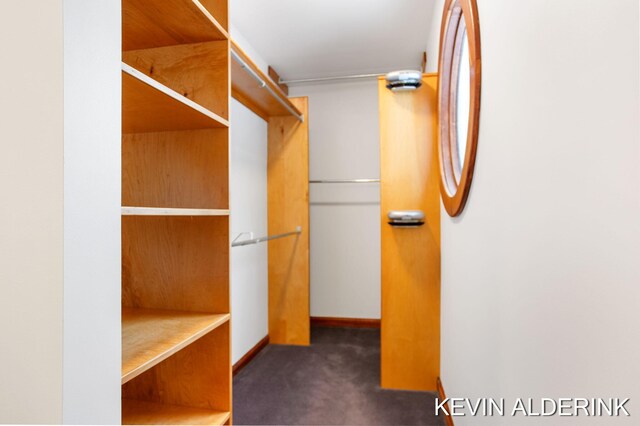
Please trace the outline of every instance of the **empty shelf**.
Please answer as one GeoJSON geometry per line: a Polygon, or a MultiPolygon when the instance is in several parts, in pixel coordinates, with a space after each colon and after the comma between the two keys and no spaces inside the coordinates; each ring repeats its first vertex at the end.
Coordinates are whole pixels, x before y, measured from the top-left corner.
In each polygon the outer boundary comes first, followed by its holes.
{"type": "Polygon", "coordinates": [[[139,133],[229,127],[229,122],[216,114],[149,77],[143,73],[122,62],[122,102],[123,106],[122,117],[123,133],[139,133]]]}
{"type": "Polygon", "coordinates": [[[122,4],[123,47],[124,51],[193,43],[228,39],[228,33],[208,10],[197,0],[150,1],[146,0],[124,0],[122,4]]]}
{"type": "Polygon", "coordinates": [[[230,314],[208,314],[176,311],[127,308],[122,308],[122,380],[123,384],[149,369],[229,320],[230,314]]]}
{"type": "Polygon", "coordinates": [[[229,210],[225,209],[202,209],[180,208],[163,208],[141,207],[128,207],[123,206],[121,209],[122,215],[127,216],[229,216],[229,210]]]}
{"type": "Polygon", "coordinates": [[[162,404],[128,399],[123,399],[122,404],[122,424],[179,424],[202,425],[223,425],[230,417],[230,412],[219,412],[211,410],[162,404]]]}

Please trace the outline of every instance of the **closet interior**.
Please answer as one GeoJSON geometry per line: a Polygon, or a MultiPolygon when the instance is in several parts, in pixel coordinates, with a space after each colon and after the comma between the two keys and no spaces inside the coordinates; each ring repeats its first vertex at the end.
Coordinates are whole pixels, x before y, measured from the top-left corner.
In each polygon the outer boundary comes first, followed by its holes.
{"type": "Polygon", "coordinates": [[[433,391],[439,367],[439,310],[430,304],[439,295],[439,222],[433,219],[421,230],[391,228],[386,222],[386,209],[419,208],[438,218],[433,144],[416,154],[413,144],[397,144],[397,139],[415,140],[434,136],[433,90],[438,81],[434,76],[424,77],[429,90],[399,95],[387,91],[380,79],[381,179],[309,180],[310,108],[308,96],[289,96],[287,87],[271,67],[266,74],[229,35],[228,0],[177,0],[170,2],[122,1],[122,422],[126,424],[172,423],[177,424],[230,424],[232,420],[231,256],[235,247],[268,243],[268,343],[307,346],[311,343],[310,270],[310,183],[361,183],[381,185],[382,268],[381,375],[382,387],[433,391]],[[233,128],[230,111],[232,97],[266,123],[267,154],[266,158],[268,235],[252,238],[231,234],[230,181],[230,134],[233,128]],[[413,182],[427,182],[428,202],[422,190],[406,191],[413,182]],[[417,328],[416,324],[430,321],[430,327],[417,328]],[[427,245],[427,263],[420,260],[427,245]],[[415,290],[426,279],[430,284],[415,290]],[[425,273],[425,265],[434,267],[425,273]]]}

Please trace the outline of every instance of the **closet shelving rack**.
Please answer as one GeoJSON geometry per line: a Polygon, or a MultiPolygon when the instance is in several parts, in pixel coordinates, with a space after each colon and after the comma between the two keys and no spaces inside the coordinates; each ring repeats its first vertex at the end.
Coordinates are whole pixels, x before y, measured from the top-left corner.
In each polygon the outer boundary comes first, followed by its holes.
{"type": "Polygon", "coordinates": [[[308,154],[309,140],[308,99],[304,97],[288,98],[284,91],[260,69],[242,49],[231,39],[231,94],[234,98],[267,122],[267,176],[268,231],[271,237],[259,238],[248,241],[235,241],[234,246],[268,240],[269,341],[274,344],[309,345],[310,338],[309,303],[309,228],[308,154]],[[296,238],[274,238],[293,234],[296,238]],[[294,232],[289,231],[298,226],[294,232]]]}
{"type": "Polygon", "coordinates": [[[293,115],[302,121],[304,117],[302,113],[270,78],[266,76],[247,54],[231,39],[232,62],[231,60],[231,84],[233,97],[266,121],[271,117],[286,116],[293,115]]]}
{"type": "Polygon", "coordinates": [[[230,60],[227,0],[175,0],[169,1],[123,0],[122,126],[122,424],[226,424],[231,422],[231,380],[229,270],[229,132],[230,60]]]}

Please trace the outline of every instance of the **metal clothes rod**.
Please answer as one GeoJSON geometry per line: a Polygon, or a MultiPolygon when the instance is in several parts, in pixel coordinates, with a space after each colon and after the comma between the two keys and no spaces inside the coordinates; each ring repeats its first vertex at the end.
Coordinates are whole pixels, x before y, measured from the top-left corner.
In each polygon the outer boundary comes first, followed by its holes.
{"type": "Polygon", "coordinates": [[[356,179],[346,180],[337,179],[333,180],[310,180],[309,183],[317,183],[319,184],[336,183],[340,184],[345,183],[379,183],[381,179],[356,179]]]}
{"type": "Polygon", "coordinates": [[[277,83],[282,84],[297,84],[319,82],[324,82],[344,80],[362,79],[373,78],[377,78],[386,75],[384,74],[361,74],[357,75],[351,75],[330,77],[314,78],[305,79],[289,80],[281,80],[277,83]]]}
{"type": "Polygon", "coordinates": [[[242,68],[244,69],[259,83],[260,87],[265,89],[285,108],[294,116],[300,121],[304,123],[304,116],[299,114],[289,105],[284,101],[281,98],[252,68],[248,66],[248,65],[235,51],[231,50],[231,54],[234,60],[239,63],[242,68]]]}
{"type": "MultiPolygon", "coordinates": [[[[299,234],[302,232],[302,227],[298,226],[294,231],[275,235],[269,236],[240,241],[232,241],[232,247],[251,245],[267,241],[286,237],[299,234]]],[[[244,234],[240,234],[236,239],[240,237],[240,236],[244,234]]]]}

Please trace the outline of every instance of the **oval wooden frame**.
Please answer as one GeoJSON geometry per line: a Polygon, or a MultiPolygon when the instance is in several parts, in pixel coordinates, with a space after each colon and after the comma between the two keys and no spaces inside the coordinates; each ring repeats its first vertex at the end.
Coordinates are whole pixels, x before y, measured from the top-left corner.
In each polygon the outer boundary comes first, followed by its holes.
{"type": "Polygon", "coordinates": [[[480,33],[476,0],[446,0],[441,25],[438,93],[439,123],[439,138],[440,188],[444,206],[449,215],[453,217],[458,216],[463,210],[467,200],[473,177],[478,139],[481,85],[481,62],[480,33]],[[470,65],[470,107],[466,149],[463,165],[459,162],[457,138],[456,107],[457,89],[457,77],[463,36],[467,33],[470,65]]]}

